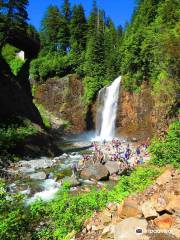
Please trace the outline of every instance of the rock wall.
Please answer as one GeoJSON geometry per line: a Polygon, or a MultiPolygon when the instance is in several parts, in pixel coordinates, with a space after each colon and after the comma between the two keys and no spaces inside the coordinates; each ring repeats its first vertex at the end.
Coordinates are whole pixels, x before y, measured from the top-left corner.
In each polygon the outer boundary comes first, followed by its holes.
{"type": "Polygon", "coordinates": [[[117,114],[117,123],[118,133],[122,135],[126,135],[135,137],[140,138],[146,138],[147,136],[151,136],[155,133],[160,135],[167,131],[167,127],[172,120],[176,115],[170,116],[170,113],[175,103],[175,96],[166,96],[165,94],[153,95],[152,90],[150,86],[144,83],[141,87],[141,93],[130,93],[125,90],[122,83],[120,90],[119,102],[119,106],[117,114]]]}
{"type": "Polygon", "coordinates": [[[41,84],[36,87],[35,96],[34,96],[37,103],[42,104],[49,112],[53,113],[57,117],[66,120],[70,123],[68,130],[72,133],[79,133],[87,128],[86,119],[86,109],[82,102],[83,90],[82,81],[77,75],[73,74],[62,78],[54,78],[48,79],[45,83],[41,84]]]}

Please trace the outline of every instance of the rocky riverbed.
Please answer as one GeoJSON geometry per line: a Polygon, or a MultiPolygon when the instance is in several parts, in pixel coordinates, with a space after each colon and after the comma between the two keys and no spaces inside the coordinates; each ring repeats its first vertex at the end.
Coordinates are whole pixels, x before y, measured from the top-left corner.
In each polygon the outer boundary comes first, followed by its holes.
{"type": "Polygon", "coordinates": [[[101,188],[104,183],[116,184],[114,183],[119,180],[120,175],[128,173],[136,165],[146,161],[149,159],[149,155],[145,146],[135,142],[128,142],[123,139],[114,139],[113,141],[105,142],[75,142],[71,149],[77,150],[74,152],[68,152],[54,158],[43,157],[35,159],[26,159],[15,163],[11,163],[10,167],[6,170],[7,174],[11,176],[8,186],[8,191],[13,192],[19,192],[28,196],[28,201],[33,201],[39,197],[40,198],[46,201],[52,199],[57,191],[66,180],[70,183],[72,191],[90,191],[91,186],[95,185],[101,188]],[[77,173],[73,175],[72,172],[74,163],[77,167],[77,173]],[[129,150],[129,157],[124,156],[128,148],[129,150]],[[81,146],[85,150],[78,152],[78,151],[81,146]],[[138,146],[140,154],[136,153],[138,146]],[[142,162],[137,162],[141,159],[142,162]]]}

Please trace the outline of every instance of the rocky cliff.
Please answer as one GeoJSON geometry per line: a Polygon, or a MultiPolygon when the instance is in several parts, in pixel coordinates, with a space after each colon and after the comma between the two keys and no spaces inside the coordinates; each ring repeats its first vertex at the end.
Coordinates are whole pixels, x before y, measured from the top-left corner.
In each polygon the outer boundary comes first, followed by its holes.
{"type": "Polygon", "coordinates": [[[120,90],[119,101],[119,105],[117,115],[117,123],[118,133],[126,135],[135,136],[142,138],[153,135],[153,133],[163,134],[167,129],[167,127],[174,117],[176,117],[176,113],[171,111],[176,108],[176,97],[173,93],[168,95],[165,92],[161,94],[156,94],[158,95],[153,94],[152,90],[150,86],[144,83],[142,84],[140,93],[133,93],[127,92],[124,88],[123,83],[120,90]]]}
{"type": "Polygon", "coordinates": [[[48,79],[44,84],[36,85],[35,98],[38,104],[42,104],[48,111],[52,113],[57,117],[67,121],[69,124],[68,130],[72,133],[77,133],[81,132],[87,128],[86,123],[86,108],[82,100],[83,93],[83,89],[82,80],[78,76],[74,74],[75,75],[69,75],[65,77],[61,78],[54,78],[48,79]]]}
{"type": "MultiPolygon", "coordinates": [[[[135,92],[131,93],[126,91],[122,82],[119,95],[119,100],[116,125],[118,134],[133,137],[137,137],[138,139],[150,137],[155,133],[162,134],[166,131],[167,127],[176,114],[174,110],[177,106],[176,97],[173,91],[167,94],[164,90],[158,94],[154,94],[151,87],[147,84],[143,83],[139,92],[135,92]]],[[[70,123],[69,131],[73,133],[79,133],[85,130],[95,128],[96,124],[96,113],[100,107],[96,98],[87,109],[82,100],[83,92],[83,87],[82,80],[77,75],[73,74],[74,75],[69,75],[63,78],[53,78],[48,80],[44,83],[36,86],[35,100],[44,106],[48,111],[53,113],[57,117],[66,120],[70,123]]]]}

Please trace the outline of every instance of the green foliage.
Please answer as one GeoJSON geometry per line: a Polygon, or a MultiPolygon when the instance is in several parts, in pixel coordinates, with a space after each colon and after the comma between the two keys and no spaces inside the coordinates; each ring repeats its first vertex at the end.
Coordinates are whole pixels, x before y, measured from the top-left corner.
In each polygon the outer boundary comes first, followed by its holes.
{"type": "Polygon", "coordinates": [[[152,87],[154,87],[155,82],[158,81],[158,77],[164,70],[167,74],[169,79],[177,79],[178,77],[179,61],[178,61],[180,49],[179,40],[179,19],[178,19],[180,3],[176,0],[144,0],[139,2],[131,22],[128,26],[123,37],[120,48],[121,58],[121,72],[124,78],[126,90],[133,91],[141,85],[143,81],[147,81],[151,83],[152,87]]]}
{"type": "Polygon", "coordinates": [[[19,50],[16,48],[8,44],[7,44],[3,47],[2,51],[2,55],[5,60],[6,60],[10,67],[12,71],[16,76],[17,74],[21,68],[24,63],[25,62],[18,57],[17,58],[17,54],[19,50]]]}
{"type": "Polygon", "coordinates": [[[31,62],[30,73],[31,78],[34,79],[42,81],[46,80],[48,77],[52,77],[57,76],[61,77],[69,73],[71,68],[69,61],[68,56],[62,56],[56,53],[50,53],[45,56],[41,56],[31,62]]]}
{"type": "Polygon", "coordinates": [[[148,166],[143,165],[136,168],[130,175],[131,176],[122,176],[120,180],[116,186],[108,193],[108,201],[113,202],[119,202],[125,197],[132,193],[144,191],[143,190],[146,188],[151,184],[152,184],[153,180],[160,174],[160,169],[155,167],[152,165],[146,165],[148,166]]]}
{"type": "Polygon", "coordinates": [[[85,77],[84,81],[83,82],[85,94],[84,95],[84,101],[88,104],[92,101],[95,95],[95,94],[102,86],[101,82],[96,78],[94,77],[85,77]]]}
{"type": "MultiPolygon", "coordinates": [[[[43,51],[48,52],[59,52],[62,54],[66,54],[66,52],[69,46],[69,39],[70,37],[68,21],[61,11],[55,6],[49,6],[45,14],[45,16],[42,22],[42,29],[40,33],[41,41],[43,47],[43,51]]],[[[65,15],[69,13],[67,12],[66,12],[65,15]]]]}
{"type": "Polygon", "coordinates": [[[166,136],[164,140],[160,140],[155,138],[152,142],[149,149],[152,155],[152,163],[160,166],[164,166],[168,164],[171,164],[179,168],[180,166],[180,158],[179,154],[180,144],[180,122],[175,122],[170,125],[170,126],[166,136]]]}
{"type": "Polygon", "coordinates": [[[8,150],[9,149],[10,149],[15,145],[17,141],[21,141],[22,140],[28,136],[35,134],[39,131],[38,130],[29,120],[25,120],[22,122],[21,120],[18,124],[17,122],[14,124],[8,125],[6,126],[4,125],[0,127],[0,155],[6,155],[8,150]]]}
{"type": "Polygon", "coordinates": [[[29,223],[28,210],[23,207],[24,204],[22,196],[21,196],[17,194],[13,195],[11,193],[11,195],[7,193],[5,188],[5,184],[0,180],[0,235],[1,239],[5,240],[9,240],[24,239],[27,235],[27,230],[29,226],[29,223]]]}

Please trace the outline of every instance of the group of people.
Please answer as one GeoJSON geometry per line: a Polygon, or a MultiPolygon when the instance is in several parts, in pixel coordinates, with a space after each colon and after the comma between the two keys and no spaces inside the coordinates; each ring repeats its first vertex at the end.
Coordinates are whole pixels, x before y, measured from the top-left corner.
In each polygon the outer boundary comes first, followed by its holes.
{"type": "MultiPolygon", "coordinates": [[[[101,142],[93,142],[92,145],[92,153],[91,155],[85,154],[83,155],[82,164],[82,168],[83,168],[88,164],[94,164],[98,163],[105,164],[107,160],[108,161],[117,161],[120,165],[125,165],[130,168],[132,168],[139,164],[142,164],[144,161],[144,157],[148,156],[147,148],[148,146],[147,141],[144,143],[135,147],[129,144],[125,145],[125,143],[120,141],[119,139],[112,139],[112,141],[108,141],[104,140],[101,142]]],[[[76,174],[78,166],[74,163],[72,166],[72,170],[74,174],[76,174]]]]}

